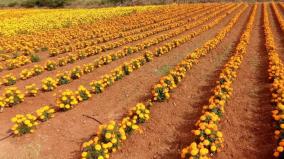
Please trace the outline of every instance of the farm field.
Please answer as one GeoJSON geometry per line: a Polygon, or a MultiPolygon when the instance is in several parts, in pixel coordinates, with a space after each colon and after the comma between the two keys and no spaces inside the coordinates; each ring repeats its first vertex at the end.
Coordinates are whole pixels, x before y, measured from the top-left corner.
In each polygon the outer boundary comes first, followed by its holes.
{"type": "Polygon", "coordinates": [[[284,2],[266,2],[264,3],[202,3],[103,8],[99,9],[6,9],[0,10],[0,131],[0,159],[112,159],[207,159],[211,158],[222,159],[261,159],[284,158],[284,26],[284,2]]]}

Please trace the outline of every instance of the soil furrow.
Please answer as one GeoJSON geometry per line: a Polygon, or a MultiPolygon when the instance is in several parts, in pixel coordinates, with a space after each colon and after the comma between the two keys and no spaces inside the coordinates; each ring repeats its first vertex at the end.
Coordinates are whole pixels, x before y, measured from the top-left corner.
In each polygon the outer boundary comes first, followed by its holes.
{"type": "Polygon", "coordinates": [[[177,89],[172,94],[172,98],[166,103],[157,104],[151,108],[152,116],[148,123],[146,123],[143,130],[144,134],[136,134],[130,137],[123,147],[118,153],[114,153],[113,158],[124,158],[147,159],[175,159],[180,157],[180,150],[187,145],[193,140],[192,138],[191,131],[194,127],[194,125],[201,113],[202,107],[207,101],[211,94],[210,90],[214,88],[216,79],[218,78],[218,73],[222,67],[228,60],[234,48],[237,43],[249,16],[250,9],[248,9],[233,29],[227,36],[222,43],[208,55],[200,59],[200,62],[192,68],[189,75],[187,75],[177,89]]]}
{"type": "Polygon", "coordinates": [[[216,158],[221,159],[233,159],[237,158],[248,159],[267,159],[272,157],[273,141],[273,132],[271,112],[272,108],[270,104],[270,96],[268,76],[267,70],[268,66],[268,58],[265,50],[264,35],[262,20],[262,8],[260,5],[256,16],[256,20],[251,37],[251,41],[248,47],[248,52],[244,57],[244,61],[239,69],[238,78],[233,84],[233,92],[232,97],[227,104],[223,121],[220,128],[224,135],[225,145],[224,151],[219,154],[216,158]]]}

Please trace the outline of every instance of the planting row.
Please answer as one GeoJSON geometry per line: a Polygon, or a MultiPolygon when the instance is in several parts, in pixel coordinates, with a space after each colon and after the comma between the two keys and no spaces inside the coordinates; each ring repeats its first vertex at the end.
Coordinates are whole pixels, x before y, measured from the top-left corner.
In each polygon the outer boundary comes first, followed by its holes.
{"type": "Polygon", "coordinates": [[[284,20],[282,15],[276,6],[275,3],[270,4],[272,5],[273,10],[280,25],[281,30],[284,32],[284,20]]]}
{"type": "Polygon", "coordinates": [[[255,5],[251,13],[249,20],[245,29],[236,48],[235,53],[229,60],[225,65],[222,71],[219,76],[219,79],[213,91],[213,95],[209,99],[209,103],[203,107],[203,112],[199,119],[196,123],[196,129],[192,131],[196,139],[190,145],[182,150],[181,157],[184,158],[191,159],[208,158],[220,150],[223,146],[224,141],[222,132],[219,130],[218,125],[224,112],[225,105],[231,96],[233,90],[232,85],[235,80],[237,76],[237,72],[243,60],[244,56],[247,52],[247,47],[250,41],[251,33],[255,18],[256,13],[257,5],[255,5]]]}
{"type": "MultiPolygon", "coordinates": [[[[71,109],[79,103],[89,99],[92,93],[94,94],[98,93],[102,93],[106,88],[110,86],[116,81],[121,79],[125,76],[130,74],[133,70],[137,70],[147,62],[151,61],[153,55],[151,53],[147,53],[142,57],[138,58],[115,68],[111,73],[105,75],[99,80],[90,82],[90,89],[88,89],[84,86],[80,86],[77,91],[67,90],[63,91],[57,99],[57,104],[56,102],[57,107],[51,112],[66,111],[71,109]]],[[[179,46],[184,43],[189,41],[203,32],[215,26],[223,20],[226,16],[226,14],[215,19],[210,23],[201,27],[200,29],[180,38],[181,39],[174,40],[170,43],[166,44],[164,48],[168,48],[162,52],[158,51],[161,49],[156,50],[154,54],[157,58],[158,57],[165,54],[174,48],[179,46]]],[[[22,131],[22,129],[27,130],[28,125],[23,122],[26,120],[21,120],[17,121],[17,116],[26,117],[22,115],[18,115],[12,120],[17,122],[12,129],[14,132],[14,134],[24,134],[32,131],[38,123],[39,118],[35,118],[34,124],[30,124],[29,131],[22,131]]],[[[228,14],[234,11],[234,9],[232,9],[228,11],[227,10],[228,14]]]]}
{"type": "MultiPolygon", "coordinates": [[[[92,39],[97,38],[107,39],[109,34],[117,33],[121,34],[125,34],[125,30],[126,31],[130,31],[134,29],[138,29],[143,26],[144,26],[165,20],[170,17],[169,13],[179,16],[181,13],[185,13],[185,10],[182,8],[192,8],[190,7],[161,7],[152,11],[145,12],[133,14],[131,14],[128,16],[119,16],[114,19],[99,21],[93,24],[86,24],[65,29],[58,29],[50,31],[42,32],[36,34],[28,35],[17,36],[10,38],[4,38],[0,39],[0,43],[3,51],[11,53],[18,52],[25,54],[28,54],[49,49],[50,48],[54,48],[76,43],[76,41],[84,41],[88,39],[92,39]],[[177,8],[179,8],[181,12],[177,12],[177,8]],[[162,16],[157,18],[157,14],[162,16]],[[148,19],[148,21],[145,20],[148,19]]],[[[132,35],[131,31],[130,34],[126,32],[126,34],[132,35]]]]}
{"type": "Polygon", "coordinates": [[[111,121],[109,124],[101,125],[97,133],[96,137],[89,141],[84,143],[83,146],[82,159],[93,158],[97,159],[100,158],[108,158],[110,153],[115,152],[120,146],[124,139],[125,141],[128,135],[129,135],[139,128],[139,124],[140,125],[149,119],[150,115],[150,108],[155,105],[154,102],[162,102],[166,101],[170,98],[170,94],[173,90],[182,80],[185,76],[187,72],[191,69],[193,65],[197,63],[200,57],[204,56],[216,47],[225,37],[231,30],[240,17],[247,7],[243,7],[233,18],[214,38],[206,42],[202,47],[197,49],[190,53],[178,64],[172,69],[171,69],[169,74],[161,78],[158,84],[154,85],[151,92],[151,97],[145,104],[139,103],[129,111],[129,114],[122,119],[121,122],[117,123],[115,121],[111,121]]]}
{"type": "MultiPolygon", "coordinates": [[[[271,32],[270,22],[268,17],[267,6],[263,4],[263,22],[264,26],[265,42],[266,50],[268,54],[269,66],[268,72],[269,74],[269,79],[271,82],[271,88],[270,88],[272,96],[272,100],[271,100],[273,108],[272,115],[274,120],[275,128],[275,132],[274,132],[277,145],[274,151],[274,157],[279,158],[283,158],[284,156],[283,149],[284,151],[284,115],[283,117],[284,111],[284,105],[283,100],[284,94],[283,90],[284,86],[284,70],[282,61],[279,56],[279,55],[276,50],[276,47],[272,31],[271,32]]],[[[277,14],[278,14],[276,10],[274,10],[277,14]]],[[[275,6],[272,8],[276,9],[275,6]]]]}
{"type": "MultiPolygon", "coordinates": [[[[86,64],[82,67],[76,66],[70,71],[65,71],[67,72],[57,74],[55,79],[48,77],[42,80],[42,91],[52,91],[58,86],[70,83],[73,80],[79,79],[82,75],[93,72],[97,68],[110,63],[113,61],[120,59],[124,57],[145,49],[150,46],[157,44],[176,35],[181,33],[180,31],[178,32],[174,32],[169,35],[163,35],[158,37],[157,42],[155,38],[149,42],[143,44],[144,48],[141,48],[140,45],[126,49],[125,48],[123,52],[119,52],[108,55],[102,56],[98,59],[91,63],[86,64]]],[[[179,45],[188,41],[200,34],[208,30],[219,23],[223,19],[227,16],[223,15],[214,20],[214,22],[204,26],[197,31],[191,33],[187,36],[181,38],[175,39],[161,47],[156,50],[156,55],[159,56],[167,52],[173,48],[179,46],[179,45]]],[[[41,74],[44,70],[43,67],[37,66],[31,70],[33,71],[26,71],[25,74],[27,76],[21,76],[22,79],[26,79],[33,76],[41,74]]],[[[35,84],[31,84],[26,86],[27,91],[26,96],[36,96],[38,92],[39,88],[35,84]]],[[[16,83],[16,78],[10,75],[4,77],[4,85],[12,85],[16,83]]],[[[206,20],[211,17],[208,17],[192,23],[187,26],[187,28],[182,30],[183,31],[191,28],[206,20]]],[[[49,70],[53,70],[57,67],[55,63],[49,62],[46,68],[49,70]]],[[[4,93],[2,109],[4,106],[8,107],[12,107],[5,102],[7,98],[4,93]]],[[[234,11],[237,7],[234,7],[227,12],[230,13],[234,11]]],[[[214,16],[219,13],[216,12],[211,15],[214,16]]],[[[12,89],[17,89],[16,87],[12,87],[12,89]]],[[[12,105],[12,106],[18,104],[18,102],[12,105]]],[[[219,10],[222,11],[224,10],[219,10]]]]}
{"type": "MultiPolygon", "coordinates": [[[[64,46],[55,49],[51,49],[49,53],[51,57],[52,56],[56,56],[59,54],[67,53],[70,52],[69,57],[74,54],[84,54],[86,51],[87,53],[94,52],[104,52],[118,47],[147,37],[156,34],[160,33],[160,32],[169,30],[183,25],[187,23],[183,19],[187,17],[191,17],[196,12],[192,12],[192,13],[185,14],[185,17],[183,17],[179,20],[178,21],[176,17],[174,20],[176,21],[171,21],[172,19],[166,21],[162,21],[159,25],[155,25],[155,24],[149,26],[143,27],[141,27],[139,33],[140,34],[128,36],[119,40],[101,45],[96,45],[99,43],[104,43],[111,40],[113,38],[109,38],[113,35],[114,37],[118,34],[110,34],[107,38],[100,38],[96,40],[93,39],[88,41],[84,41],[77,43],[73,43],[72,45],[64,46]],[[147,31],[151,27],[156,29],[154,29],[147,31]],[[142,30],[144,32],[140,33],[142,30]]],[[[13,59],[10,59],[5,62],[5,68],[8,69],[12,69],[20,67],[32,62],[37,62],[40,58],[36,55],[32,53],[29,58],[25,55],[19,56],[13,59]],[[38,57],[36,60],[34,57],[38,57]]],[[[198,15],[194,16],[193,18],[189,18],[188,21],[194,20],[197,19],[202,16],[209,13],[209,11],[206,11],[208,12],[198,15]]],[[[128,33],[121,33],[121,32],[117,35],[123,36],[128,33]]],[[[89,28],[92,33],[95,31],[91,28],[89,28]]],[[[140,23],[140,26],[143,26],[143,23],[140,23]]],[[[66,55],[65,58],[66,60],[66,55]]]]}
{"type": "MultiPolygon", "coordinates": [[[[134,7],[119,7],[113,8],[91,9],[80,9],[74,10],[70,9],[60,10],[61,9],[50,11],[42,9],[40,13],[32,14],[25,15],[19,18],[10,18],[2,19],[0,25],[1,30],[0,31],[1,36],[14,36],[12,35],[31,33],[45,29],[50,29],[66,27],[79,24],[86,23],[91,23],[101,19],[109,18],[115,15],[126,15],[134,11],[143,11],[159,7],[160,6],[143,6],[139,7],[138,6],[134,7]]],[[[26,12],[25,9],[21,11],[26,12]]],[[[14,11],[9,11],[12,12],[14,11]]]]}

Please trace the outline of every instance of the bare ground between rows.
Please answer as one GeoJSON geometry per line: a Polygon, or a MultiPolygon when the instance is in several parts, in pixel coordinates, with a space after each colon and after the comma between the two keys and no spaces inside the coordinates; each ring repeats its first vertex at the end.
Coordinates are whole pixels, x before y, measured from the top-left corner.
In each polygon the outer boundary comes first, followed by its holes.
{"type": "Polygon", "coordinates": [[[114,153],[113,158],[124,158],[147,159],[175,159],[180,158],[180,150],[191,143],[194,140],[191,132],[194,128],[194,124],[198,119],[201,113],[202,106],[207,103],[209,98],[212,94],[211,91],[214,87],[220,71],[231,55],[238,41],[244,25],[248,19],[249,11],[248,9],[242,16],[233,29],[221,43],[206,56],[201,58],[199,63],[190,70],[179,86],[172,92],[172,97],[168,102],[155,104],[151,110],[151,117],[150,121],[143,125],[144,134],[135,134],[126,141],[122,148],[118,153],[114,153]]]}
{"type": "MultiPolygon", "coordinates": [[[[128,43],[118,47],[105,52],[100,53],[96,55],[89,57],[85,59],[74,62],[74,64],[80,64],[85,63],[101,56],[102,55],[104,55],[119,51],[123,49],[124,47],[128,46],[132,46],[140,43],[146,39],[153,38],[166,33],[177,28],[179,27],[177,27],[167,31],[163,31],[139,40],[128,43]]],[[[35,63],[31,63],[26,65],[19,68],[16,68],[12,70],[5,70],[1,72],[0,71],[0,76],[10,73],[17,75],[24,69],[30,69],[36,64],[40,65],[44,65],[47,61],[48,60],[57,60],[58,58],[67,56],[69,53],[65,53],[54,57],[50,57],[42,58],[40,62],[35,63]]],[[[45,74],[51,74],[57,71],[63,70],[69,67],[69,65],[61,67],[54,71],[45,71],[44,75],[45,74]]],[[[111,40],[111,41],[99,44],[97,45],[100,46],[106,44],[112,43],[122,39],[124,38],[117,38],[119,39],[111,40]]],[[[44,54],[48,54],[49,53],[45,51],[44,54]]],[[[145,32],[147,32],[148,31],[145,31],[141,32],[138,34],[145,32]]],[[[188,19],[189,17],[185,18],[183,19],[188,19]]],[[[74,53],[75,52],[70,52],[70,53],[74,53]]],[[[196,15],[198,14],[193,14],[196,15]]],[[[34,78],[30,79],[31,80],[34,78]]],[[[74,51],[76,52],[78,51],[74,51]]]]}
{"type": "MultiPolygon", "coordinates": [[[[201,46],[203,42],[214,36],[216,32],[222,28],[229,20],[233,16],[230,15],[217,26],[192,40],[191,42],[174,49],[168,54],[158,58],[155,61],[145,65],[141,69],[134,72],[129,76],[120,81],[117,82],[103,93],[95,96],[90,100],[80,104],[74,109],[64,113],[55,114],[57,116],[46,123],[39,126],[35,133],[26,135],[19,138],[9,138],[1,142],[0,145],[1,155],[5,157],[21,159],[26,158],[38,157],[46,159],[51,159],[55,158],[59,159],[76,158],[80,157],[80,151],[81,143],[89,139],[96,131],[98,127],[98,123],[83,116],[85,114],[92,116],[103,122],[107,122],[112,119],[119,119],[129,108],[134,106],[137,102],[142,101],[149,93],[151,86],[157,82],[162,75],[170,68],[184,57],[190,51],[201,46]],[[21,154],[21,158],[19,158],[19,154],[21,154]],[[33,149],[33,151],[28,150],[33,149]]],[[[8,119],[1,116],[1,130],[8,128],[12,124],[6,120],[8,119]],[[6,121],[2,124],[2,120],[6,121]]],[[[36,100],[30,101],[26,109],[29,107],[36,107],[36,103],[41,102],[47,99],[38,99],[36,100]]],[[[71,84],[68,88],[75,88],[81,83],[79,82],[76,84],[71,84]]],[[[102,70],[110,70],[108,66],[102,70]]],[[[47,97],[52,99],[52,96],[47,97]]]]}
{"type": "MultiPolygon", "coordinates": [[[[75,90],[81,85],[88,86],[89,82],[99,79],[104,74],[108,73],[116,67],[124,62],[129,61],[133,59],[142,55],[141,52],[126,57],[122,59],[115,61],[109,64],[95,70],[94,72],[84,75],[79,79],[75,80],[68,84],[60,86],[55,90],[51,92],[44,92],[35,97],[26,97],[24,102],[19,104],[14,107],[10,108],[6,108],[3,113],[0,113],[0,137],[5,134],[5,131],[9,130],[10,124],[10,118],[14,117],[17,114],[24,114],[32,112],[44,105],[54,105],[56,97],[60,94],[61,90],[72,89],[70,90],[75,90]]],[[[198,29],[197,27],[183,33],[182,34],[165,41],[155,46],[150,47],[148,50],[154,51],[156,47],[157,48],[161,46],[174,39],[179,38],[189,33],[198,29]]],[[[43,77],[39,76],[35,77],[32,82],[41,87],[41,80],[44,78],[49,76],[45,74],[43,77]]],[[[28,81],[23,81],[17,85],[18,88],[24,90],[25,85],[30,84],[28,81]]],[[[64,69],[69,69],[77,65],[73,64],[64,69]]],[[[193,38],[193,45],[194,41],[198,41],[199,37],[193,38]]],[[[207,35],[206,34],[211,31],[206,31],[201,36],[207,35]]],[[[231,14],[228,18],[226,19],[230,18],[231,14]]],[[[204,23],[206,24],[210,22],[204,23]]],[[[167,68],[167,66],[164,67],[167,68]]],[[[55,75],[51,76],[52,77],[55,75]]]]}
{"type": "Polygon", "coordinates": [[[244,60],[239,69],[237,80],[233,84],[233,89],[234,89],[231,100],[226,104],[224,117],[220,128],[224,135],[225,147],[221,153],[215,158],[222,159],[235,159],[239,158],[244,159],[267,159],[272,158],[273,148],[273,132],[271,112],[272,108],[270,104],[270,95],[267,68],[268,70],[268,59],[264,44],[264,32],[262,26],[263,25],[262,21],[263,19],[260,5],[259,5],[254,26],[251,37],[251,40],[249,44],[247,53],[244,57],[244,60]]]}

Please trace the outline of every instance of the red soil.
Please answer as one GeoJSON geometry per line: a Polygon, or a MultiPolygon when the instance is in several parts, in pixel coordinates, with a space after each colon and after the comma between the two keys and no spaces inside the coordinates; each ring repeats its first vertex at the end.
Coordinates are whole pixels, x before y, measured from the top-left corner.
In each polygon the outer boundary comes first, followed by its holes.
{"type": "Polygon", "coordinates": [[[267,159],[272,157],[273,149],[274,145],[272,121],[271,113],[272,107],[270,104],[270,96],[268,76],[268,61],[267,54],[265,50],[263,29],[262,28],[262,16],[261,7],[259,7],[257,12],[256,19],[251,38],[252,40],[248,48],[248,51],[244,58],[244,60],[239,70],[238,79],[234,82],[233,87],[234,89],[232,97],[225,108],[225,116],[222,124],[221,129],[224,134],[225,144],[225,151],[219,154],[216,158],[226,159],[231,158],[267,159]]]}
{"type": "Polygon", "coordinates": [[[190,131],[194,129],[194,124],[201,114],[202,105],[207,103],[208,99],[211,95],[210,90],[214,88],[214,84],[219,74],[219,72],[222,67],[227,61],[232,54],[231,53],[237,42],[243,27],[247,20],[249,13],[248,9],[244,14],[242,19],[235,26],[231,33],[229,33],[222,43],[208,55],[200,60],[200,62],[190,70],[189,74],[184,78],[184,82],[174,91],[173,96],[168,103],[160,103],[156,105],[151,109],[152,117],[149,122],[145,124],[144,132],[142,135],[136,134],[130,137],[130,138],[119,152],[114,154],[112,158],[121,158],[150,159],[158,158],[161,159],[170,159],[179,158],[181,148],[186,147],[193,139],[190,131]]]}
{"type": "MultiPolygon", "coordinates": [[[[172,67],[188,54],[196,48],[201,47],[204,42],[214,37],[217,32],[224,27],[237,11],[235,11],[216,26],[198,36],[191,41],[179,47],[147,64],[122,80],[117,82],[103,93],[94,96],[89,100],[80,104],[70,111],[56,114],[54,118],[39,126],[34,134],[29,134],[19,137],[10,137],[0,142],[0,158],[15,159],[63,159],[80,158],[81,143],[90,139],[98,129],[99,123],[83,115],[92,116],[104,123],[113,120],[119,120],[126,111],[139,102],[143,102],[149,94],[151,87],[172,67]]],[[[122,159],[174,159],[179,158],[181,149],[189,144],[193,140],[191,131],[200,115],[202,107],[211,95],[220,71],[232,54],[247,21],[252,7],[249,7],[242,16],[232,30],[218,47],[200,60],[186,76],[181,84],[175,89],[171,98],[168,102],[155,104],[151,110],[151,119],[142,126],[142,134],[136,133],[129,138],[118,152],[112,154],[111,158],[122,159]]],[[[225,115],[220,129],[224,133],[225,147],[215,158],[228,159],[266,159],[271,158],[274,140],[272,124],[269,85],[267,78],[267,56],[264,46],[261,5],[259,5],[249,48],[239,71],[238,78],[233,85],[234,91],[231,99],[225,109],[225,115]]],[[[91,81],[98,78],[124,62],[139,56],[142,53],[136,53],[102,67],[67,85],[60,86],[56,91],[41,94],[34,98],[29,98],[14,108],[6,109],[0,116],[0,138],[5,137],[12,124],[9,119],[19,113],[26,113],[34,111],[43,105],[54,104],[55,96],[62,90],[69,89],[74,90],[80,85],[86,85],[91,81]]],[[[62,71],[89,62],[102,55],[116,51],[124,47],[133,45],[142,41],[140,40],[121,47],[58,69],[62,71]]],[[[33,83],[40,84],[43,77],[54,76],[55,70],[33,78],[29,80],[19,82],[16,86],[22,89],[26,84],[33,83]]],[[[280,32],[273,14],[269,11],[275,37],[277,37],[277,45],[281,50],[281,42],[284,38],[275,34],[280,32]]],[[[180,37],[199,28],[197,27],[148,49],[152,51],[173,39],[180,37]]],[[[155,37],[164,33],[164,32],[150,37],[155,37]]]]}

